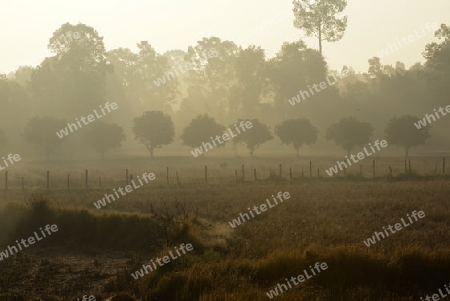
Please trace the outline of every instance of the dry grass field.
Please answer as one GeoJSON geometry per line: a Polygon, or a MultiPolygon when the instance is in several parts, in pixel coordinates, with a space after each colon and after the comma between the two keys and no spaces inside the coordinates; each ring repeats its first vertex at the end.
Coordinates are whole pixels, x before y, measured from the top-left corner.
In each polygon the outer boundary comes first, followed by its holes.
{"type": "MultiPolygon", "coordinates": [[[[223,300],[270,300],[265,293],[318,262],[326,262],[329,269],[273,298],[277,300],[343,300],[347,301],[416,300],[441,288],[450,281],[450,199],[450,182],[441,175],[433,176],[438,158],[415,158],[411,160],[415,171],[428,177],[400,175],[404,164],[402,158],[382,159],[377,166],[377,179],[371,179],[371,162],[367,162],[363,180],[356,176],[360,167],[347,171],[355,176],[330,178],[323,172],[322,178],[309,178],[309,160],[199,158],[194,164],[180,158],[145,161],[117,162],[115,170],[105,170],[101,161],[81,166],[72,161],[64,165],[57,161],[58,170],[53,170],[50,163],[45,166],[31,165],[10,172],[10,190],[0,190],[0,250],[4,250],[17,239],[25,238],[45,224],[58,224],[59,231],[45,240],[0,262],[0,300],[76,300],[84,295],[95,295],[98,300],[184,300],[218,301],[223,300]],[[154,171],[156,180],[98,210],[92,204],[111,190],[122,177],[121,166],[126,166],[135,175],[154,171]],[[156,257],[162,257],[182,243],[192,243],[194,250],[136,281],[131,274],[156,257]],[[414,211],[425,211],[425,217],[368,248],[362,243],[376,231],[398,222],[414,211]],[[227,223],[254,206],[258,206],[280,191],[290,193],[291,198],[234,228],[227,223]],[[235,168],[240,175],[241,163],[246,165],[246,181],[235,181],[235,168]],[[90,169],[90,189],[83,189],[85,167],[90,169]],[[45,170],[51,170],[51,189],[45,189],[45,170]],[[70,172],[74,185],[69,192],[65,187],[65,177],[70,172]],[[30,181],[23,192],[18,182],[22,176],[30,181]],[[102,176],[103,189],[96,188],[97,176],[102,176]],[[208,183],[204,184],[204,165],[208,165],[208,183]],[[278,176],[279,162],[283,164],[283,181],[278,176]],[[176,185],[175,170],[179,173],[181,185],[176,185]],[[293,182],[289,181],[289,166],[293,169],[293,182]],[[258,181],[253,181],[253,168],[258,172],[258,181]],[[165,172],[168,165],[170,169],[168,186],[165,172]],[[389,177],[388,166],[394,168],[393,177],[389,177]],[[304,167],[304,179],[300,175],[304,167]]],[[[313,167],[328,168],[337,159],[317,158],[313,167]]]]}

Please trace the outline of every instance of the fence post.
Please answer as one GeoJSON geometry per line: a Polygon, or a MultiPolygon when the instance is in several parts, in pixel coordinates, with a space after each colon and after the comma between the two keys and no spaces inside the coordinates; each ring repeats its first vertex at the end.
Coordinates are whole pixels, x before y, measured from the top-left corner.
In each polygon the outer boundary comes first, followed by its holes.
{"type": "Polygon", "coordinates": [[[304,170],[302,166],[302,179],[304,176],[304,170]]]}
{"type": "Polygon", "coordinates": [[[279,164],[279,177],[282,178],[282,164],[279,164]]]}
{"type": "Polygon", "coordinates": [[[242,180],[245,181],[245,168],[243,163],[242,166],[242,180]]]}
{"type": "Polygon", "coordinates": [[[21,177],[22,190],[24,190],[24,177],[21,177]]]}
{"type": "Polygon", "coordinates": [[[49,189],[49,171],[47,171],[47,189],[49,189]]]}
{"type": "Polygon", "coordinates": [[[8,171],[5,171],[5,190],[9,189],[8,188],[8,171]]]}
{"type": "Polygon", "coordinates": [[[445,176],[445,158],[443,158],[443,173],[445,176]]]}
{"type": "Polygon", "coordinates": [[[179,176],[178,175],[178,171],[176,171],[176,176],[177,184],[180,185],[179,176]]]}
{"type": "Polygon", "coordinates": [[[410,159],[408,159],[409,169],[409,173],[411,173],[411,164],[410,159]]]}
{"type": "Polygon", "coordinates": [[[290,181],[292,181],[292,169],[290,166],[289,170],[290,176],[290,181]]]}
{"type": "Polygon", "coordinates": [[[167,167],[166,170],[166,177],[167,185],[169,185],[169,167],[167,167]]]}
{"type": "Polygon", "coordinates": [[[320,177],[320,173],[319,168],[317,168],[317,173],[319,179],[320,177]]]}
{"type": "Polygon", "coordinates": [[[312,162],[310,159],[310,177],[312,177],[312,162]]]}
{"type": "Polygon", "coordinates": [[[362,164],[360,164],[360,175],[362,178],[362,174],[363,168],[362,164]]]}
{"type": "Polygon", "coordinates": [[[101,177],[98,178],[99,184],[99,188],[102,188],[101,177]]]}
{"type": "Polygon", "coordinates": [[[404,166],[405,172],[405,176],[407,173],[407,159],[405,159],[404,166]]]}
{"type": "Polygon", "coordinates": [[[375,180],[375,160],[373,160],[373,177],[375,180]]]}
{"type": "Polygon", "coordinates": [[[238,173],[236,168],[235,170],[235,177],[236,183],[238,180],[238,173]]]}
{"type": "Polygon", "coordinates": [[[70,174],[68,174],[67,177],[67,189],[70,190],[70,174]]]}
{"type": "Polygon", "coordinates": [[[88,171],[86,168],[85,173],[85,188],[88,189],[88,171]]]}
{"type": "Polygon", "coordinates": [[[206,184],[208,180],[207,177],[207,167],[205,164],[205,182],[206,184]]]}
{"type": "Polygon", "coordinates": [[[257,180],[256,167],[254,170],[254,181],[258,181],[257,180]]]}

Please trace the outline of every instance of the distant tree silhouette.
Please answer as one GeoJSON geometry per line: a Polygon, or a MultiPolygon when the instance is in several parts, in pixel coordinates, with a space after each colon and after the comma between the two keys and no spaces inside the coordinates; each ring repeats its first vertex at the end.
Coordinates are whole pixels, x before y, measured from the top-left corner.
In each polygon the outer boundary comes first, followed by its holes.
{"type": "Polygon", "coordinates": [[[356,147],[362,147],[369,142],[369,138],[370,138],[373,132],[373,128],[371,124],[366,122],[362,122],[357,120],[353,116],[348,118],[342,118],[339,122],[332,125],[327,129],[326,138],[328,140],[332,140],[334,143],[343,148],[347,151],[347,156],[350,156],[351,151],[356,147]]]}
{"type": "Polygon", "coordinates": [[[315,143],[317,139],[318,129],[312,125],[308,119],[300,118],[296,119],[292,119],[286,120],[281,123],[275,127],[275,133],[282,142],[287,145],[292,145],[296,150],[297,158],[299,155],[299,150],[303,144],[310,145],[315,143]]]}
{"type": "MultiPolygon", "coordinates": [[[[254,151],[258,148],[264,143],[273,139],[274,138],[271,133],[270,129],[266,124],[260,123],[258,119],[245,120],[239,119],[237,125],[242,121],[246,122],[247,121],[251,121],[252,125],[251,129],[246,129],[244,133],[241,129],[239,134],[233,138],[233,143],[240,144],[244,144],[247,148],[251,157],[255,156],[254,155],[254,151]]],[[[236,134],[236,130],[232,127],[233,132],[236,134]]]]}
{"type": "Polygon", "coordinates": [[[166,115],[160,111],[147,111],[142,115],[138,117],[134,118],[134,124],[133,131],[135,135],[135,139],[137,140],[147,148],[153,158],[155,148],[160,148],[165,145],[172,143],[175,135],[174,125],[170,116],[166,115]]]}
{"type": "Polygon", "coordinates": [[[121,146],[121,142],[125,140],[126,138],[123,128],[115,124],[109,124],[99,120],[91,125],[85,130],[84,135],[84,139],[85,143],[96,151],[101,154],[103,160],[106,152],[111,149],[121,146]]]}
{"type": "Polygon", "coordinates": [[[423,145],[430,136],[429,131],[432,126],[428,125],[419,129],[413,124],[421,120],[417,117],[409,115],[404,115],[399,117],[395,116],[389,122],[385,130],[386,138],[389,144],[396,145],[402,147],[405,151],[405,157],[409,157],[409,148],[416,146],[423,145]]]}
{"type": "MultiPolygon", "coordinates": [[[[225,129],[223,125],[218,124],[214,119],[205,114],[198,116],[191,121],[189,125],[184,128],[180,138],[183,142],[183,144],[193,147],[198,147],[204,143],[211,143],[211,137],[214,138],[218,135],[221,136],[225,129]]],[[[223,144],[217,144],[217,148],[225,145],[223,144]]],[[[204,155],[204,151],[202,155],[204,155]]]]}

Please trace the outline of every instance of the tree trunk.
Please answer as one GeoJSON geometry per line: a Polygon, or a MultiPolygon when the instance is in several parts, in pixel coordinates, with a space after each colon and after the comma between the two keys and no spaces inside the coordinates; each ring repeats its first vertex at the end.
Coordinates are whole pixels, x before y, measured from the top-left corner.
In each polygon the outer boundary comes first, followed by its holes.
{"type": "Polygon", "coordinates": [[[319,51],[322,56],[322,32],[321,23],[319,26],[319,38],[318,36],[319,42],[319,51]]]}

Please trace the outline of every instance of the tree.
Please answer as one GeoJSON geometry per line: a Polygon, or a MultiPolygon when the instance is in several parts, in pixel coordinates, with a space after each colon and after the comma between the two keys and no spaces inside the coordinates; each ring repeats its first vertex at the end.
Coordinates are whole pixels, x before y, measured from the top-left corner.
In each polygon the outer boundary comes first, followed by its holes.
{"type": "Polygon", "coordinates": [[[303,144],[310,145],[316,143],[317,137],[318,129],[312,125],[308,119],[300,118],[292,119],[286,120],[281,123],[275,127],[275,133],[282,142],[284,144],[288,145],[292,144],[295,149],[296,149],[297,157],[299,156],[299,149],[303,144]]]}
{"type": "MultiPolygon", "coordinates": [[[[222,125],[218,124],[214,119],[205,114],[199,116],[192,120],[188,126],[184,128],[182,133],[180,137],[184,144],[193,147],[197,147],[203,143],[210,143],[211,139],[216,137],[216,135],[221,135],[226,128],[222,125]]],[[[223,144],[218,144],[217,147],[223,146],[223,144]]],[[[203,152],[202,156],[205,154],[203,152]]]]}
{"type": "Polygon", "coordinates": [[[79,115],[85,114],[87,108],[95,108],[104,102],[105,85],[106,75],[113,70],[106,58],[106,51],[103,43],[103,39],[94,28],[81,24],[73,25],[66,23],[54,32],[49,41],[48,47],[55,55],[47,58],[32,71],[30,86],[35,101],[39,103],[42,114],[58,114],[58,116],[65,116],[72,119],[74,114],[79,115]]]}
{"type": "Polygon", "coordinates": [[[175,134],[174,125],[170,116],[166,115],[160,111],[146,111],[141,116],[134,118],[134,124],[133,131],[135,135],[135,139],[137,140],[147,148],[150,153],[151,157],[153,157],[155,148],[160,148],[164,145],[167,145],[173,142],[174,136],[175,134]]]}
{"type": "Polygon", "coordinates": [[[84,140],[86,144],[101,154],[102,159],[104,159],[104,154],[109,150],[121,146],[121,142],[125,140],[126,138],[123,128],[115,124],[109,124],[99,120],[87,128],[84,134],[84,140]]]}
{"type": "Polygon", "coordinates": [[[347,16],[340,18],[336,16],[344,11],[347,5],[346,0],[318,0],[311,2],[311,0],[294,0],[294,27],[295,27],[306,32],[307,36],[317,36],[319,43],[319,51],[322,55],[322,41],[333,42],[341,40],[347,27],[347,16]]]}
{"type": "Polygon", "coordinates": [[[385,130],[386,140],[391,144],[396,145],[402,147],[405,151],[405,157],[408,157],[409,153],[409,149],[414,146],[423,145],[430,136],[429,131],[431,127],[429,126],[418,129],[415,125],[420,119],[417,117],[409,115],[404,115],[399,117],[395,116],[390,120],[385,130]]]}
{"type": "MultiPolygon", "coordinates": [[[[233,138],[233,143],[240,144],[244,144],[247,148],[251,157],[255,156],[254,155],[254,151],[258,148],[264,143],[273,139],[274,138],[270,131],[270,128],[266,124],[260,123],[258,119],[251,119],[252,126],[250,129],[246,129],[243,133],[242,129],[238,135],[233,138]]],[[[237,125],[242,121],[246,122],[246,120],[239,119],[237,125]]],[[[237,131],[232,129],[235,134],[237,131]]]]}
{"type": "Polygon", "coordinates": [[[357,120],[353,116],[348,118],[342,118],[339,122],[332,125],[327,129],[326,138],[328,140],[332,140],[334,143],[343,148],[347,151],[347,156],[349,157],[352,150],[356,147],[362,147],[369,142],[369,138],[370,138],[373,132],[373,128],[371,124],[366,122],[362,122],[357,120]]]}
{"type": "MultiPolygon", "coordinates": [[[[276,112],[279,112],[281,120],[287,119],[289,117],[297,117],[295,112],[289,104],[288,100],[297,95],[300,90],[308,90],[307,86],[322,82],[327,74],[327,65],[323,58],[317,51],[307,48],[305,43],[301,40],[293,43],[284,43],[276,56],[267,63],[266,75],[270,80],[271,88],[274,95],[276,112]]],[[[334,89],[329,88],[325,91],[310,97],[322,98],[329,93],[335,95],[338,93],[333,93],[334,89]]]]}
{"type": "Polygon", "coordinates": [[[255,114],[255,110],[260,100],[260,97],[264,87],[265,82],[264,77],[264,72],[266,64],[264,50],[259,47],[251,46],[246,49],[240,49],[238,55],[234,61],[234,65],[236,80],[230,90],[229,113],[236,118],[239,113],[248,116],[255,114]]]}
{"type": "Polygon", "coordinates": [[[50,154],[54,152],[66,139],[60,139],[55,133],[61,130],[67,125],[65,121],[58,119],[50,117],[42,117],[36,116],[29,121],[24,128],[23,137],[28,143],[33,144],[38,147],[43,148],[47,159],[48,159],[50,154]]]}

